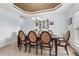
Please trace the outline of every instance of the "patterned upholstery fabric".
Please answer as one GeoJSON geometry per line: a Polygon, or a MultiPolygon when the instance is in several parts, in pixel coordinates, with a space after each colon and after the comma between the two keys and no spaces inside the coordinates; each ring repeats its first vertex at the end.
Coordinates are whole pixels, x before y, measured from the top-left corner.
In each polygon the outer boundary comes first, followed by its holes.
{"type": "Polygon", "coordinates": [[[31,32],[29,34],[29,39],[33,42],[37,41],[36,40],[36,37],[35,33],[31,32]]]}
{"type": "Polygon", "coordinates": [[[20,40],[24,41],[25,40],[25,36],[23,32],[20,32],[19,34],[20,40]]]}
{"type": "Polygon", "coordinates": [[[61,42],[60,45],[65,46],[66,44],[66,42],[61,42]]]}
{"type": "Polygon", "coordinates": [[[70,34],[68,31],[64,37],[64,40],[67,41],[70,34]]]}
{"type": "Polygon", "coordinates": [[[44,44],[45,43],[49,43],[50,41],[50,35],[49,37],[48,33],[44,32],[46,33],[42,33],[41,38],[44,44]]]}
{"type": "MultiPolygon", "coordinates": [[[[49,44],[43,44],[43,46],[49,46],[49,44]]],[[[50,46],[52,47],[52,42],[50,42],[50,46]]]]}

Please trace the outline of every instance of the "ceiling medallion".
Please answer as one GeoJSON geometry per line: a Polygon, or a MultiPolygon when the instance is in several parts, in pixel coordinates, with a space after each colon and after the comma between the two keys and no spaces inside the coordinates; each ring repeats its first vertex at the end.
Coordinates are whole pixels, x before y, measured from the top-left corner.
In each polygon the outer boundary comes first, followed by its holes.
{"type": "Polygon", "coordinates": [[[32,14],[44,12],[53,11],[57,9],[63,5],[60,3],[14,3],[13,6],[15,8],[22,12],[30,14],[32,14]]]}

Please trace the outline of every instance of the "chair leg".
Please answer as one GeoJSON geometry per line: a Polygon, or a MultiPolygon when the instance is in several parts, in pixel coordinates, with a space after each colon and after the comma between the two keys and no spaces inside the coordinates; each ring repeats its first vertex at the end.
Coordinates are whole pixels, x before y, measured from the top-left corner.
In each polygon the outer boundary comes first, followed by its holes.
{"type": "Polygon", "coordinates": [[[41,56],[42,54],[42,46],[41,48],[41,56]]]}
{"type": "Polygon", "coordinates": [[[33,47],[34,49],[34,46],[33,47]]]}
{"type": "Polygon", "coordinates": [[[49,48],[49,54],[51,57],[51,52],[52,48],[49,48]]]}
{"type": "Polygon", "coordinates": [[[17,44],[18,48],[20,44],[19,38],[18,36],[17,44]]]}
{"type": "Polygon", "coordinates": [[[19,45],[19,41],[17,44],[18,48],[20,44],[19,45]]]}
{"type": "Polygon", "coordinates": [[[41,44],[39,45],[40,47],[41,50],[41,44]]]}
{"type": "Polygon", "coordinates": [[[53,40],[52,42],[52,48],[53,46],[53,40]]]}
{"type": "Polygon", "coordinates": [[[31,50],[31,44],[29,47],[29,54],[31,50]]]}
{"type": "Polygon", "coordinates": [[[65,46],[65,49],[68,56],[69,54],[67,48],[67,46],[65,46]]]}
{"type": "Polygon", "coordinates": [[[58,41],[57,44],[59,46],[61,42],[62,41],[58,41]]]}
{"type": "Polygon", "coordinates": [[[36,46],[36,54],[38,54],[38,46],[36,46]]]}
{"type": "Polygon", "coordinates": [[[51,51],[53,47],[53,41],[52,44],[51,51]]]}
{"type": "Polygon", "coordinates": [[[20,51],[21,49],[22,44],[20,42],[19,49],[20,51]]]}
{"type": "Polygon", "coordinates": [[[25,53],[27,50],[27,44],[25,44],[25,53]]]}

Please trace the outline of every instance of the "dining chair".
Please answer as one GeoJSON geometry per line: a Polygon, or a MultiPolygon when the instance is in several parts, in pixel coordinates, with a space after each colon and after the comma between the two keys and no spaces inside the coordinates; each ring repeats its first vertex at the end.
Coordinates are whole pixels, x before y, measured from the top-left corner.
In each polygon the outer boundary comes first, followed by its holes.
{"type": "MultiPolygon", "coordinates": [[[[19,40],[19,50],[21,50],[22,44],[26,47],[27,44],[24,32],[21,30],[20,30],[18,34],[19,40]]],[[[25,48],[25,50],[26,50],[26,49],[25,48]]]]}
{"type": "Polygon", "coordinates": [[[36,54],[38,54],[38,49],[39,43],[36,33],[34,31],[30,31],[28,35],[28,37],[30,41],[29,52],[31,51],[31,47],[36,47],[36,54]]]}
{"type": "Polygon", "coordinates": [[[70,31],[67,31],[65,35],[64,34],[63,38],[59,37],[58,44],[58,46],[64,47],[66,51],[67,55],[69,55],[67,47],[69,43],[68,43],[70,36],[70,31]],[[62,39],[64,40],[59,40],[62,39]]]}
{"type": "Polygon", "coordinates": [[[41,54],[42,56],[42,51],[44,47],[49,48],[49,54],[51,57],[51,53],[52,47],[53,47],[51,43],[52,43],[51,38],[51,36],[49,32],[45,31],[43,31],[40,36],[41,42],[40,44],[41,48],[41,54]]]}

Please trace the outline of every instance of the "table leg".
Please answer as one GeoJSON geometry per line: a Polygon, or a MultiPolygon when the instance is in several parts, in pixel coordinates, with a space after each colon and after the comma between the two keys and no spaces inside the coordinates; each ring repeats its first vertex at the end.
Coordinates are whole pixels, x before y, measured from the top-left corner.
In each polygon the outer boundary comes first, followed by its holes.
{"type": "Polygon", "coordinates": [[[57,49],[58,51],[57,43],[57,39],[53,40],[55,41],[55,56],[57,56],[57,49]]]}

